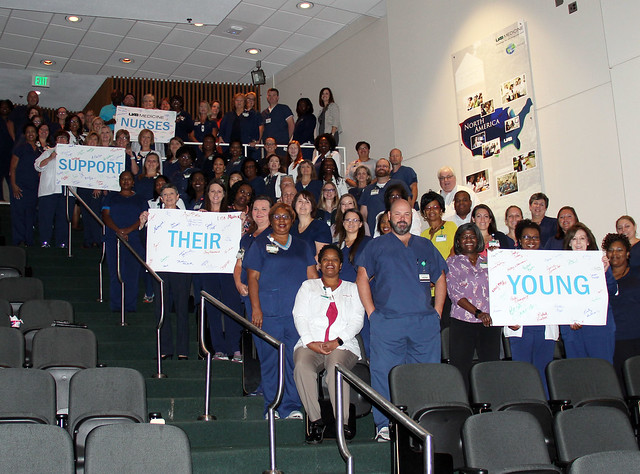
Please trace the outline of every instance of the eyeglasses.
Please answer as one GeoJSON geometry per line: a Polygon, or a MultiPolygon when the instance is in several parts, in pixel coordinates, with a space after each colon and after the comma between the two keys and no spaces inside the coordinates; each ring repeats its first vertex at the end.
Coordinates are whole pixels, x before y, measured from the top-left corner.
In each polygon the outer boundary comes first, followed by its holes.
{"type": "Polygon", "coordinates": [[[448,180],[454,178],[454,176],[452,175],[448,175],[446,176],[440,176],[437,178],[441,181],[444,180],[448,180]]]}
{"type": "Polygon", "coordinates": [[[290,220],[291,218],[291,216],[287,214],[275,214],[272,216],[274,220],[290,220]]]}
{"type": "Polygon", "coordinates": [[[349,223],[358,223],[362,221],[358,218],[352,218],[350,219],[344,219],[344,222],[349,223]]]}
{"type": "Polygon", "coordinates": [[[326,193],[335,193],[336,191],[336,190],[331,188],[329,189],[324,189],[323,192],[326,193]]]}
{"type": "Polygon", "coordinates": [[[424,209],[429,210],[439,210],[441,209],[439,205],[435,205],[433,206],[428,206],[424,209]]]}
{"type": "Polygon", "coordinates": [[[528,241],[538,241],[540,240],[540,236],[534,235],[525,235],[521,237],[521,240],[528,241]]]}

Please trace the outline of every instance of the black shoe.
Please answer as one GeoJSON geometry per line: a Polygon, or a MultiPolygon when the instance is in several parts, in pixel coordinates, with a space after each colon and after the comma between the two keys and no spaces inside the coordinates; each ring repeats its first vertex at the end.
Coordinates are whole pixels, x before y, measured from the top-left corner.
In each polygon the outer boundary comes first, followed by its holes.
{"type": "Polygon", "coordinates": [[[309,431],[306,435],[305,439],[306,443],[311,444],[317,444],[322,442],[325,429],[325,426],[321,418],[317,421],[309,423],[309,431]]]}
{"type": "Polygon", "coordinates": [[[344,427],[344,431],[345,439],[349,441],[350,440],[352,440],[355,436],[355,430],[353,430],[348,426],[350,425],[345,424],[344,427]]]}

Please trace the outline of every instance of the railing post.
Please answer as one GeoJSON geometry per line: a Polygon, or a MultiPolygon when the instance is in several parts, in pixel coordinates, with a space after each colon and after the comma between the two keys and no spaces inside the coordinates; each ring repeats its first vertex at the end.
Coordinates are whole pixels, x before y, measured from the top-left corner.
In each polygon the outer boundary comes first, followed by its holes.
{"type": "Polygon", "coordinates": [[[120,326],[126,326],[127,324],[125,320],[125,285],[121,275],[121,244],[120,240],[116,235],[117,253],[117,276],[121,286],[121,321],[120,326]]]}
{"type": "Polygon", "coordinates": [[[335,391],[336,389],[336,398],[335,396],[336,404],[336,439],[340,453],[346,463],[346,470],[347,474],[354,474],[354,459],[347,446],[346,440],[343,427],[344,423],[343,402],[343,376],[336,366],[335,368],[336,384],[335,391]]]}
{"type": "Polygon", "coordinates": [[[67,241],[68,249],[68,257],[72,257],[72,219],[69,213],[69,209],[70,191],[68,186],[65,186],[65,195],[66,203],[65,207],[68,229],[68,243],[67,241]]]}
{"type": "Polygon", "coordinates": [[[167,378],[167,375],[162,372],[161,342],[161,329],[164,322],[165,311],[164,300],[164,285],[163,280],[159,280],[160,290],[160,297],[161,309],[160,316],[159,320],[157,324],[156,333],[157,373],[153,374],[152,378],[167,378]]]}
{"type": "Polygon", "coordinates": [[[205,323],[204,319],[205,311],[205,300],[204,296],[201,296],[200,309],[200,323],[199,340],[201,348],[206,354],[207,368],[205,386],[205,402],[204,413],[198,417],[198,420],[203,421],[209,421],[216,420],[216,417],[210,414],[210,395],[211,373],[211,351],[206,347],[204,331],[205,323]]]}

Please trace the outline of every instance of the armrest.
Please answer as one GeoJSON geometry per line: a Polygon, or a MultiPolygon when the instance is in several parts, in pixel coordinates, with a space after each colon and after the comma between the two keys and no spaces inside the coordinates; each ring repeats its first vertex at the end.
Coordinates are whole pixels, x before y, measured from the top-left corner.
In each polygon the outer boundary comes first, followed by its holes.
{"type": "Polygon", "coordinates": [[[68,414],[56,414],[56,421],[57,425],[66,430],[68,425],[68,414]]]}
{"type": "Polygon", "coordinates": [[[478,402],[476,403],[471,403],[471,407],[475,415],[476,414],[492,411],[491,409],[491,405],[490,403],[482,402],[478,402]]]}

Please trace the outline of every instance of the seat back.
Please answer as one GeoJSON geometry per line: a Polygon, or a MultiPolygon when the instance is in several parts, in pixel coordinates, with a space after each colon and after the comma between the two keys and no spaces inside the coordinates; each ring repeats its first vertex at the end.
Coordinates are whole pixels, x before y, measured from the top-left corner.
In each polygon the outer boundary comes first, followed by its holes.
{"type": "Polygon", "coordinates": [[[7,327],[0,327],[0,368],[6,367],[21,368],[24,362],[24,338],[18,329],[7,327]]]}
{"type": "Polygon", "coordinates": [[[567,474],[609,474],[613,473],[620,474],[636,474],[640,466],[640,452],[636,451],[612,451],[608,452],[595,453],[579,457],[572,463],[567,474]]]}
{"type": "Polygon", "coordinates": [[[633,356],[624,361],[623,368],[623,373],[627,392],[629,396],[635,397],[640,396],[640,356],[633,356]]]}
{"type": "Polygon", "coordinates": [[[499,410],[508,405],[516,404],[520,401],[532,401],[536,400],[546,405],[546,395],[537,369],[532,364],[518,361],[497,361],[478,363],[472,367],[470,374],[470,382],[473,403],[491,403],[492,410],[499,410]]]}
{"type": "Polygon", "coordinates": [[[27,256],[24,248],[17,246],[0,246],[0,278],[4,278],[10,276],[15,276],[19,277],[25,275],[26,265],[26,260],[27,256]]]}
{"type": "Polygon", "coordinates": [[[13,314],[12,308],[9,302],[5,299],[0,299],[0,327],[11,327],[11,323],[10,318],[13,314]]]}
{"type": "Polygon", "coordinates": [[[87,436],[98,426],[107,424],[126,423],[145,423],[147,419],[147,411],[146,388],[144,377],[136,370],[127,368],[108,367],[88,369],[79,371],[72,377],[69,389],[69,410],[68,429],[74,441],[77,464],[82,465],[84,458],[84,450],[87,436]]]}
{"type": "Polygon", "coordinates": [[[85,474],[106,474],[116,472],[134,472],[138,474],[155,474],[159,472],[182,473],[187,474],[192,472],[190,445],[187,436],[180,428],[169,425],[143,424],[118,424],[100,426],[91,432],[87,439],[85,461],[85,474]],[[117,456],[112,455],[117,452],[117,456]]]}
{"type": "Polygon", "coordinates": [[[0,424],[7,423],[38,423],[55,425],[56,421],[56,396],[55,379],[47,372],[21,368],[8,368],[0,370],[0,424]]]}
{"type": "Polygon", "coordinates": [[[467,419],[462,428],[462,433],[466,466],[471,468],[486,469],[490,472],[496,472],[500,470],[514,469],[524,465],[550,465],[551,463],[540,425],[531,414],[517,411],[498,411],[474,415],[467,419]]]}
{"type": "Polygon", "coordinates": [[[12,307],[13,313],[17,315],[21,304],[28,300],[37,299],[44,299],[44,291],[42,281],[36,278],[30,277],[10,277],[0,279],[0,298],[9,301],[12,307]]]}
{"type": "Polygon", "coordinates": [[[58,320],[74,322],[74,316],[73,307],[70,302],[61,300],[32,300],[24,302],[19,310],[19,317],[23,322],[20,329],[24,335],[25,341],[25,359],[28,363],[31,362],[31,357],[33,341],[34,336],[40,329],[51,326],[54,321],[58,320]]]}
{"type": "Polygon", "coordinates": [[[57,426],[25,424],[0,424],[0,455],[2,472],[11,473],[39,473],[54,472],[58,474],[75,474],[72,444],[71,439],[66,431],[57,426]]]}
{"type": "Polygon", "coordinates": [[[557,413],[554,422],[554,426],[558,455],[558,460],[562,463],[568,463],[584,455],[600,452],[620,450],[628,450],[637,451],[638,447],[629,418],[621,411],[613,407],[597,406],[586,406],[567,410],[557,413]]]}
{"type": "Polygon", "coordinates": [[[549,391],[551,399],[560,400],[571,400],[572,406],[595,405],[616,407],[628,414],[628,409],[624,401],[618,378],[612,365],[606,360],[594,358],[577,358],[571,359],[554,360],[547,365],[546,372],[549,391]]]}
{"type": "Polygon", "coordinates": [[[91,330],[82,328],[51,327],[40,329],[33,338],[32,357],[33,368],[47,370],[56,378],[57,394],[57,405],[59,414],[66,414],[68,409],[69,389],[69,381],[76,372],[82,369],[97,367],[97,343],[95,335],[91,330]]]}
{"type": "MultiPolygon", "coordinates": [[[[467,397],[464,381],[458,369],[453,366],[445,364],[406,364],[394,367],[389,374],[389,381],[391,401],[396,405],[403,405],[407,407],[407,413],[422,426],[434,436],[434,452],[439,453],[445,453],[452,456],[454,468],[463,466],[462,442],[460,432],[463,423],[472,413],[467,397]]],[[[400,451],[409,452],[406,446],[400,446],[400,451]]],[[[404,459],[398,459],[400,465],[404,459]]]]}

